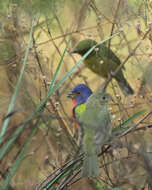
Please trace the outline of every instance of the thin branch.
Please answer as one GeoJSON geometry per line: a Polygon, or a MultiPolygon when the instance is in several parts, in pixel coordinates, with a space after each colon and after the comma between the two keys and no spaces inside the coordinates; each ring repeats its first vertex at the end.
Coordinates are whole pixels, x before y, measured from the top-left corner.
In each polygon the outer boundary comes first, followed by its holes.
{"type": "MultiPolygon", "coordinates": [[[[120,4],[121,0],[119,0],[117,6],[114,17],[114,22],[113,22],[111,31],[110,36],[114,35],[113,34],[114,29],[116,22],[117,17],[120,6],[120,4]]],[[[109,59],[109,55],[110,51],[109,52],[111,44],[111,39],[109,39],[108,46],[108,57],[109,59]]]]}
{"type": "Polygon", "coordinates": [[[136,129],[136,127],[144,121],[148,116],[152,114],[152,110],[150,111],[140,120],[133,126],[131,127],[120,135],[118,136],[120,137],[124,136],[132,131],[136,129]]]}
{"type": "Polygon", "coordinates": [[[55,40],[68,36],[72,34],[79,33],[83,31],[89,30],[92,29],[97,28],[97,26],[90,26],[92,27],[83,28],[85,29],[76,30],[72,32],[68,32],[65,34],[55,37],[44,42],[38,43],[37,46],[40,46],[52,41],[55,40]]]}
{"type": "Polygon", "coordinates": [[[110,76],[106,81],[104,84],[104,88],[103,89],[105,90],[108,84],[112,79],[113,76],[117,76],[116,75],[119,71],[130,58],[131,57],[135,54],[136,50],[138,49],[142,42],[147,36],[151,30],[151,28],[149,28],[141,40],[139,40],[136,46],[133,50],[122,63],[118,66],[114,72],[110,73],[109,72],[110,76]]]}

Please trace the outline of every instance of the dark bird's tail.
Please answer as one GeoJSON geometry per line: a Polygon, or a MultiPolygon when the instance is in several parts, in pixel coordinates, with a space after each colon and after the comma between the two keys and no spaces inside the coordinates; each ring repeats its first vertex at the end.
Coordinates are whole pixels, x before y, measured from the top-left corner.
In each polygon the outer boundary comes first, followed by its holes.
{"type": "Polygon", "coordinates": [[[120,81],[120,79],[118,80],[116,79],[120,88],[125,96],[132,95],[134,94],[134,91],[133,90],[125,78],[123,76],[123,80],[122,77],[120,81]]]}

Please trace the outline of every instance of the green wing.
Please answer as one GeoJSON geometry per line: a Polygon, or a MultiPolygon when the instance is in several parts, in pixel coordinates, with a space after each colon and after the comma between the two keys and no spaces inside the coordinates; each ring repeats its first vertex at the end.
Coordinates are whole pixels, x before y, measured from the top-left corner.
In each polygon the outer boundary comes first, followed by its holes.
{"type": "MultiPolygon", "coordinates": [[[[120,65],[121,63],[120,59],[116,56],[114,52],[110,49],[108,53],[108,46],[107,48],[104,44],[100,44],[99,47],[99,51],[98,56],[102,57],[103,56],[107,57],[109,54],[109,59],[116,63],[118,64],[116,65],[120,65]]],[[[126,69],[124,67],[121,68],[126,69]]]]}

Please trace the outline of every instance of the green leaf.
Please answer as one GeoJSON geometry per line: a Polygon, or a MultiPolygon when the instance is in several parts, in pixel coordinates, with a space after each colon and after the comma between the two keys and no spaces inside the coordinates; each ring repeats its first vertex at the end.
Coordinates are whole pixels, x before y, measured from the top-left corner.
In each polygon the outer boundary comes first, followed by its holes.
{"type": "Polygon", "coordinates": [[[129,126],[127,125],[130,124],[132,122],[144,113],[147,111],[144,109],[140,111],[135,113],[135,114],[121,124],[113,129],[113,132],[114,134],[122,132],[126,130],[126,128],[127,130],[129,126]]]}
{"type": "MultiPolygon", "coordinates": [[[[55,81],[59,72],[60,66],[61,68],[61,63],[63,62],[63,58],[65,55],[66,50],[67,52],[67,48],[69,43],[68,43],[64,53],[61,58],[61,61],[59,62],[59,66],[58,66],[54,76],[51,84],[50,85],[46,98],[43,100],[41,102],[36,108],[28,117],[20,127],[14,132],[12,136],[4,146],[0,152],[0,160],[1,160],[11,146],[15,140],[25,127],[32,118],[33,120],[33,118],[37,112],[39,112],[44,106],[50,97],[53,93],[54,92],[52,88],[53,88],[54,84],[55,81]]],[[[5,134],[6,128],[8,124],[8,123],[9,122],[5,123],[4,127],[5,127],[1,133],[3,135],[5,134]]],[[[2,142],[2,138],[1,140],[0,142],[2,142]]],[[[8,119],[10,118],[9,116],[8,119]]]]}
{"type": "MultiPolygon", "coordinates": [[[[59,180],[63,179],[64,177],[68,176],[68,175],[72,170],[73,172],[72,168],[75,163],[71,163],[73,164],[70,164],[67,168],[63,169],[60,171],[59,172],[56,176],[51,179],[49,179],[51,180],[46,183],[48,184],[45,184],[45,186],[41,185],[44,187],[40,187],[44,190],[51,190],[55,187],[51,187],[55,184],[59,184],[59,180]]],[[[58,187],[57,188],[58,190],[58,187]]]]}
{"type": "MultiPolygon", "coordinates": [[[[7,115],[11,112],[13,111],[15,104],[15,103],[19,90],[23,77],[24,72],[27,61],[28,56],[29,54],[29,50],[31,45],[32,39],[32,35],[34,23],[35,18],[34,20],[33,18],[33,20],[30,33],[29,38],[28,44],[25,55],[22,68],[21,69],[20,75],[17,83],[16,88],[11,99],[11,101],[9,105],[8,111],[6,115],[7,115]]],[[[10,120],[10,117],[9,117],[5,119],[0,133],[0,143],[1,143],[3,139],[3,135],[4,136],[10,120]]]]}
{"type": "Polygon", "coordinates": [[[32,131],[30,136],[27,141],[22,150],[18,156],[15,162],[9,172],[7,176],[0,189],[3,190],[7,189],[8,186],[12,178],[16,172],[19,167],[21,163],[24,158],[25,155],[28,150],[30,144],[31,144],[33,136],[36,134],[38,128],[38,124],[40,120],[40,117],[39,117],[35,125],[35,126],[32,131]]]}
{"type": "MultiPolygon", "coordinates": [[[[49,87],[49,89],[45,99],[41,101],[41,102],[36,108],[28,117],[20,127],[15,131],[9,141],[4,144],[4,146],[0,152],[0,160],[1,160],[11,146],[15,140],[25,127],[28,123],[31,119],[32,120],[36,113],[40,111],[44,106],[50,97],[53,93],[54,92],[53,87],[57,77],[58,76],[61,65],[66,52],[67,52],[68,46],[70,42],[70,40],[69,40],[66,47],[64,52],[62,56],[61,55],[61,59],[58,66],[51,83],[49,87]]],[[[5,127],[1,133],[1,135],[4,135],[8,124],[9,119],[6,124],[5,122],[4,128],[5,127]]],[[[13,101],[14,103],[14,99],[13,97],[13,101]]],[[[11,104],[11,108],[12,110],[12,106],[11,104]]],[[[2,138],[1,140],[0,142],[2,142],[2,138]]],[[[10,113],[10,109],[9,112],[7,113],[10,113]]],[[[27,49],[29,47],[28,45],[27,49]]],[[[10,119],[10,117],[7,118],[10,119]]],[[[13,102],[12,104],[14,104],[13,102]]],[[[32,31],[32,28],[31,29],[32,31]]],[[[25,56],[26,58],[26,55],[25,56]]]]}

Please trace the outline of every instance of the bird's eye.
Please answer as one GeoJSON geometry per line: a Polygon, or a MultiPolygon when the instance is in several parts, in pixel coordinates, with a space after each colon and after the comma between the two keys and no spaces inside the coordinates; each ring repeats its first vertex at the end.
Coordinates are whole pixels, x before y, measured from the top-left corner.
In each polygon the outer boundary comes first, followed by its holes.
{"type": "Polygon", "coordinates": [[[103,100],[107,99],[105,98],[107,97],[103,96],[103,100]]]}
{"type": "Polygon", "coordinates": [[[81,95],[81,93],[79,92],[77,92],[77,95],[81,95]]]}

